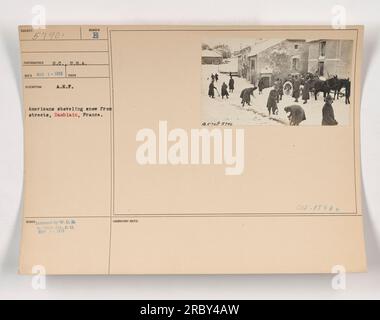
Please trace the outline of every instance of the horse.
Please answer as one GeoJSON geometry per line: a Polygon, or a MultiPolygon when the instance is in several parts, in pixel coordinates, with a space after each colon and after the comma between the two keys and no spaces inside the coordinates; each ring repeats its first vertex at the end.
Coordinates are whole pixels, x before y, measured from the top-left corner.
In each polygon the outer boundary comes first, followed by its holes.
{"type": "Polygon", "coordinates": [[[337,75],[336,75],[331,78],[325,81],[329,90],[329,94],[331,90],[332,91],[334,92],[334,100],[339,98],[340,91],[342,87],[342,84],[341,79],[339,79],[337,75]]]}
{"type": "Polygon", "coordinates": [[[342,88],[342,83],[341,79],[338,79],[337,75],[336,75],[331,78],[324,80],[316,79],[310,80],[310,91],[314,91],[315,100],[317,100],[317,96],[319,92],[323,92],[324,99],[332,91],[334,91],[334,100],[337,95],[339,96],[341,88],[342,88]]]}
{"type": "Polygon", "coordinates": [[[349,104],[350,102],[349,97],[350,99],[350,93],[351,83],[349,79],[349,78],[345,79],[338,79],[337,82],[334,92],[334,100],[335,98],[336,97],[338,101],[341,94],[340,92],[343,87],[345,90],[344,94],[345,98],[345,104],[349,104]]]}
{"type": "Polygon", "coordinates": [[[330,92],[329,86],[327,82],[327,81],[322,80],[318,79],[313,79],[315,80],[310,80],[310,88],[309,90],[314,93],[315,100],[317,100],[317,97],[319,92],[323,92],[324,99],[330,92]]]}

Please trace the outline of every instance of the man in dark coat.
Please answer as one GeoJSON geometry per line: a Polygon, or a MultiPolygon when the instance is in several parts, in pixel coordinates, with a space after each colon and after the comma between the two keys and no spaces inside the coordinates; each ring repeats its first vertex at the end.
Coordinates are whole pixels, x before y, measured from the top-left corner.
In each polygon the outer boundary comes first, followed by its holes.
{"type": "Polygon", "coordinates": [[[214,80],[212,80],[209,86],[208,96],[211,98],[214,98],[214,90],[217,89],[214,85],[214,80]]]}
{"type": "Polygon", "coordinates": [[[274,115],[274,114],[278,114],[277,99],[278,101],[278,93],[276,89],[272,89],[269,94],[267,102],[267,107],[269,114],[270,117],[271,113],[274,115]]]}
{"type": "Polygon", "coordinates": [[[288,115],[289,122],[291,126],[298,126],[302,121],[306,120],[306,118],[304,110],[301,106],[297,105],[291,105],[284,108],[285,111],[288,115]]]}
{"type": "Polygon", "coordinates": [[[304,103],[305,105],[310,98],[310,80],[306,80],[304,84],[304,86],[302,90],[302,99],[304,100],[303,105],[304,103]]]}
{"type": "Polygon", "coordinates": [[[258,83],[259,93],[260,94],[262,94],[262,90],[264,89],[264,82],[263,78],[260,78],[258,83]]]}
{"type": "Polygon", "coordinates": [[[283,90],[283,81],[280,79],[278,79],[278,101],[281,101],[284,93],[283,90]]]}
{"type": "Polygon", "coordinates": [[[229,94],[227,89],[227,85],[224,81],[221,87],[221,93],[222,99],[223,99],[225,95],[227,99],[229,98],[229,94]]]}
{"type": "Polygon", "coordinates": [[[345,104],[350,104],[350,98],[351,86],[351,82],[348,77],[348,79],[344,80],[345,94],[345,104]]]}
{"type": "Polygon", "coordinates": [[[241,103],[244,108],[245,103],[246,103],[250,106],[252,105],[250,104],[251,94],[253,97],[253,92],[258,88],[256,87],[251,87],[249,88],[243,89],[240,95],[241,100],[242,99],[241,103]]]}
{"type": "Polygon", "coordinates": [[[278,77],[274,84],[274,87],[277,92],[277,102],[278,104],[281,99],[282,101],[283,91],[283,84],[282,82],[278,77]]]}
{"type": "Polygon", "coordinates": [[[329,125],[329,126],[333,125],[337,125],[338,123],[335,119],[334,111],[332,105],[333,99],[328,93],[327,97],[326,95],[325,104],[322,109],[322,125],[329,125]]]}
{"type": "Polygon", "coordinates": [[[218,74],[216,72],[215,74],[215,81],[217,82],[219,78],[218,74]]]}
{"type": "Polygon", "coordinates": [[[300,97],[300,81],[298,77],[299,76],[295,76],[293,84],[293,97],[295,98],[295,102],[298,102],[298,98],[300,97]]]}
{"type": "Polygon", "coordinates": [[[230,77],[229,84],[229,91],[232,93],[234,90],[234,79],[232,78],[232,74],[230,77]]]}

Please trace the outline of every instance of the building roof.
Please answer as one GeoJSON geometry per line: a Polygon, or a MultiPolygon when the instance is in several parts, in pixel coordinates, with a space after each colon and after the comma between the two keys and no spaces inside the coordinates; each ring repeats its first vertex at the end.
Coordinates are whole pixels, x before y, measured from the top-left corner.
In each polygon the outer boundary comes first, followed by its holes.
{"type": "Polygon", "coordinates": [[[266,39],[252,46],[251,51],[248,56],[250,56],[248,57],[254,56],[263,51],[284,41],[286,39],[266,39]]]}
{"type": "Polygon", "coordinates": [[[218,58],[222,58],[222,55],[219,53],[213,50],[205,49],[206,50],[202,50],[202,57],[209,57],[218,58]]]}
{"type": "Polygon", "coordinates": [[[306,42],[310,43],[313,42],[317,42],[330,40],[335,41],[340,40],[338,39],[325,39],[317,38],[319,39],[313,38],[309,38],[311,39],[306,39],[306,42]]]}
{"type": "Polygon", "coordinates": [[[220,65],[219,70],[222,73],[230,73],[228,72],[237,73],[238,71],[238,58],[230,58],[228,62],[224,64],[220,65]]]}

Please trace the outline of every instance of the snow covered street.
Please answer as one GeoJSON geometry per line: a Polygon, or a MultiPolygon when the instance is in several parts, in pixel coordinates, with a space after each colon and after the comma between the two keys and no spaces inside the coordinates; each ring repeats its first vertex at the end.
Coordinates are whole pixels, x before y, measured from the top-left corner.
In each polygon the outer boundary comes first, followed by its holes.
{"type": "MultiPolygon", "coordinates": [[[[294,103],[294,99],[290,96],[284,95],[282,99],[278,104],[278,115],[274,115],[268,116],[268,111],[266,107],[269,91],[273,88],[265,88],[260,96],[258,90],[254,91],[254,98],[251,97],[251,106],[242,107],[241,102],[240,94],[243,89],[253,86],[245,79],[238,77],[233,77],[235,84],[235,89],[233,93],[230,93],[229,100],[220,96],[222,83],[225,82],[228,86],[229,77],[228,73],[220,73],[221,69],[226,68],[226,65],[212,65],[202,64],[202,99],[201,97],[202,108],[201,117],[202,123],[211,124],[217,124],[223,122],[234,125],[289,125],[289,121],[284,110],[286,106],[297,104],[301,106],[304,110],[306,115],[306,120],[300,123],[301,126],[316,125],[321,125],[322,119],[322,108],[324,104],[323,95],[321,92],[316,101],[311,93],[311,98],[305,105],[300,98],[298,103],[294,103]],[[214,84],[217,89],[214,100],[208,96],[208,88],[211,81],[211,74],[219,73],[219,80],[214,84]]],[[[344,97],[334,101],[333,106],[335,117],[339,125],[348,125],[350,122],[350,105],[345,105],[344,97]]]]}

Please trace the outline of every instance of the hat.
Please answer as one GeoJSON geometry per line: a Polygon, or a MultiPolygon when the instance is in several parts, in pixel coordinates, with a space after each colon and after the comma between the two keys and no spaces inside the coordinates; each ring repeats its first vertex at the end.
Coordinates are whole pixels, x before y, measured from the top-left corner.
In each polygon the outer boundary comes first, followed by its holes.
{"type": "Polygon", "coordinates": [[[325,99],[325,101],[333,101],[333,99],[331,95],[329,94],[328,94],[325,99]]]}

